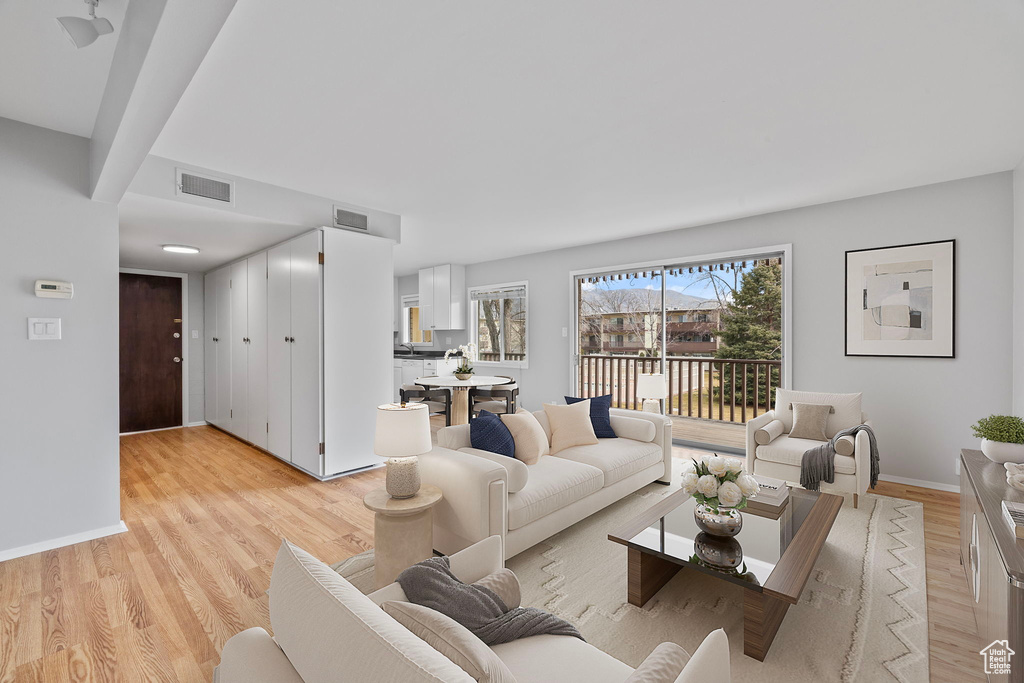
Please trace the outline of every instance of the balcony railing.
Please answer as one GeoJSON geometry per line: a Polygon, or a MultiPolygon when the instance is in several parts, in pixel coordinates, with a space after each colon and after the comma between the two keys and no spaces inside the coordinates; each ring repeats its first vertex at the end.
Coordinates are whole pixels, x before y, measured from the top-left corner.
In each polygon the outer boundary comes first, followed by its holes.
{"type": "MultiPolygon", "coordinates": [[[[478,354],[480,361],[493,362],[497,362],[501,360],[501,354],[497,352],[490,352],[482,351],[478,354]]],[[[526,357],[526,353],[517,353],[505,352],[505,361],[523,361],[526,357]]]]}
{"type": "MultiPolygon", "coordinates": [[[[782,361],[774,360],[723,359],[690,357],[669,357],[666,361],[666,375],[669,395],[665,402],[666,415],[717,420],[742,423],[770,409],[772,389],[778,385],[782,361]]],[[[660,372],[661,358],[603,355],[581,355],[578,371],[578,395],[584,398],[611,394],[613,407],[640,409],[642,404],[635,394],[636,378],[639,373],[660,372]]]]}

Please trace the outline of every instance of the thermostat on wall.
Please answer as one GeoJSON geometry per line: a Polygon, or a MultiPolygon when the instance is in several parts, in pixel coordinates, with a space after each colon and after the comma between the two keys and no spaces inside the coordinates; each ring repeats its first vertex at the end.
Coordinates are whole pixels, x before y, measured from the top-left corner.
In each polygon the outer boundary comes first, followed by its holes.
{"type": "Polygon", "coordinates": [[[35,293],[37,297],[70,299],[73,298],[73,286],[72,282],[41,280],[35,281],[35,293]]]}

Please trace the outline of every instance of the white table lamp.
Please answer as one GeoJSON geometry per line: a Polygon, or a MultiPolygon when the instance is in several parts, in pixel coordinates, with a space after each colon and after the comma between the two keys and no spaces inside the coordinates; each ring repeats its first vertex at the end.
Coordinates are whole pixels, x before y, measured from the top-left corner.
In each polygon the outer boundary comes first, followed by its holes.
{"type": "Polygon", "coordinates": [[[432,448],[428,407],[421,403],[387,404],[378,406],[376,422],[374,449],[375,454],[386,459],[386,490],[394,498],[400,499],[413,497],[420,489],[420,479],[417,456],[429,452],[432,448]]]}
{"type": "Polygon", "coordinates": [[[659,373],[654,373],[650,374],[638,374],[636,380],[636,397],[643,399],[643,411],[661,414],[661,405],[659,399],[667,398],[668,394],[667,387],[664,374],[659,373]]]}

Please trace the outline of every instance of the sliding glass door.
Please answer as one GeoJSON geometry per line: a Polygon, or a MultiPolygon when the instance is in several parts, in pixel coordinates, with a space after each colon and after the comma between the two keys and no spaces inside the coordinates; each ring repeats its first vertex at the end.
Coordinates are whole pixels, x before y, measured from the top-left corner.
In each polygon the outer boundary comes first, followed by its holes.
{"type": "Polygon", "coordinates": [[[783,381],[783,253],[769,253],[746,256],[577,275],[575,279],[577,344],[574,362],[577,395],[587,397],[612,394],[613,406],[638,410],[642,402],[634,393],[637,373],[663,372],[668,385],[668,398],[663,401],[664,412],[675,419],[677,438],[738,449],[743,445],[742,423],[770,409],[774,389],[783,381]]]}

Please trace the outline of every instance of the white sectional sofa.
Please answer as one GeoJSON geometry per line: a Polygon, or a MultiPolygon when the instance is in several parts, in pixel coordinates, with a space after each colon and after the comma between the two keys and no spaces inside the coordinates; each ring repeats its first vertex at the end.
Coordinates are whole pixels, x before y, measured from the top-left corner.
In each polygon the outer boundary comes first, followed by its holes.
{"type": "MultiPolygon", "coordinates": [[[[387,601],[408,602],[397,582],[366,596],[324,564],[286,541],[277,554],[270,585],[270,617],[274,637],[260,627],[242,631],[227,641],[214,674],[214,683],[413,683],[473,683],[474,678],[379,607],[387,601]]],[[[507,683],[616,683],[658,680],[657,650],[640,678],[632,678],[635,669],[573,636],[540,635],[493,646],[491,650],[508,671],[494,679],[507,683]]],[[[728,639],[722,630],[711,632],[686,663],[681,673],[669,679],[679,683],[713,682],[728,683],[730,674],[728,639]]],[[[474,583],[503,567],[500,538],[489,538],[449,558],[452,571],[463,582],[474,583]]]]}
{"type": "MultiPolygon", "coordinates": [[[[434,509],[434,548],[449,555],[493,534],[503,538],[505,558],[511,557],[652,482],[670,483],[672,474],[672,435],[670,418],[651,413],[611,409],[611,424],[619,438],[598,440],[597,444],[569,448],[553,455],[543,455],[537,463],[529,466],[513,458],[470,448],[470,425],[445,427],[438,432],[438,447],[419,458],[422,481],[439,486],[445,497],[434,509]]],[[[533,412],[545,430],[550,445],[550,429],[544,411],[533,412]]]]}

